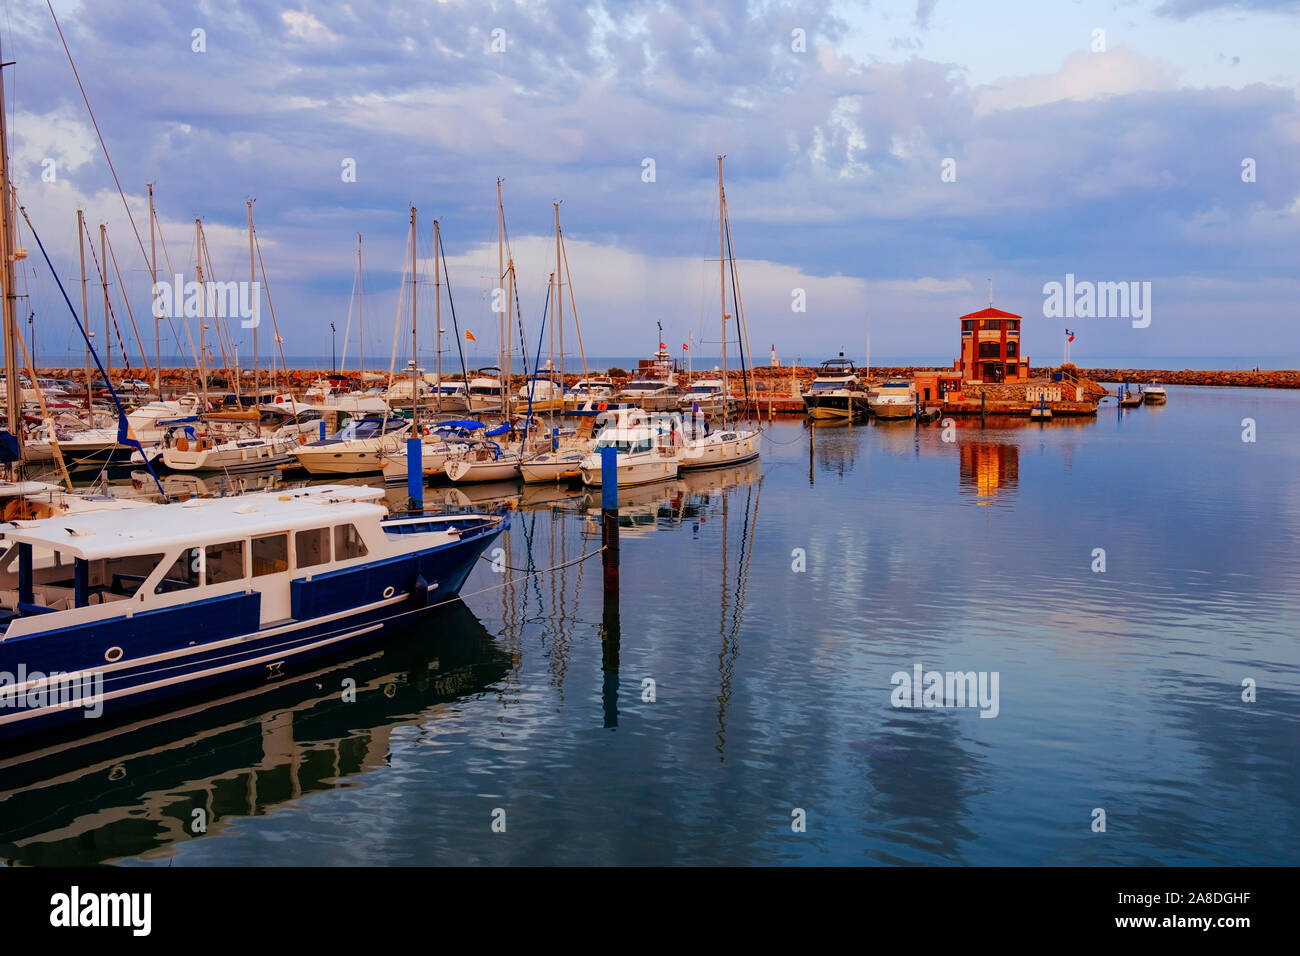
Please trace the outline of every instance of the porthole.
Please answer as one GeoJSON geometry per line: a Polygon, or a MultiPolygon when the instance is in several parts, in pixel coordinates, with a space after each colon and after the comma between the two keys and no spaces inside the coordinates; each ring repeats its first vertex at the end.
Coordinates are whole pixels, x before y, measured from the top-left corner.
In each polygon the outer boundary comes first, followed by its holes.
{"type": "Polygon", "coordinates": [[[385,599],[390,598],[394,595],[396,589],[392,586],[387,586],[383,592],[383,596],[385,599]]]}
{"type": "Polygon", "coordinates": [[[110,663],[119,661],[123,656],[123,648],[114,645],[105,651],[105,660],[110,663]]]}

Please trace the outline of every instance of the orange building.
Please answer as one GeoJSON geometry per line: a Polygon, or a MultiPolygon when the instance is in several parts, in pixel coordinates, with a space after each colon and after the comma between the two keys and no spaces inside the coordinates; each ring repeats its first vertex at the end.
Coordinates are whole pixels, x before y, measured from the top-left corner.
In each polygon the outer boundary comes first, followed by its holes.
{"type": "Polygon", "coordinates": [[[961,317],[961,356],[954,366],[962,372],[963,380],[989,384],[1029,379],[1029,358],[1020,353],[1020,328],[1021,316],[990,307],[961,317]]]}

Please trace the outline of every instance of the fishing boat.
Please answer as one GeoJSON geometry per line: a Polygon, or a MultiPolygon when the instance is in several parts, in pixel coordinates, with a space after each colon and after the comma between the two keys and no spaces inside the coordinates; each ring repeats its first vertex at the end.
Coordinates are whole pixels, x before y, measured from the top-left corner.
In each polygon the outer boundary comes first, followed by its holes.
{"type": "Polygon", "coordinates": [[[878,419],[897,420],[912,418],[916,414],[917,394],[914,383],[907,379],[886,379],[869,392],[868,403],[870,410],[878,419]]]}
{"type": "Polygon", "coordinates": [[[866,416],[869,410],[867,389],[863,385],[853,362],[840,353],[838,358],[826,360],[821,364],[809,389],[803,393],[802,398],[808,416],[814,420],[855,419],[866,416]]]}
{"type": "Polygon", "coordinates": [[[407,420],[382,416],[367,416],[352,421],[333,436],[294,447],[291,452],[298,465],[312,474],[359,474],[382,470],[384,460],[400,451],[411,426],[407,420]]]}
{"type": "Polygon", "coordinates": [[[652,359],[640,359],[638,367],[628,383],[618,394],[618,399],[636,404],[648,411],[669,411],[677,409],[682,392],[676,381],[677,364],[670,354],[662,340],[652,359]]]}
{"type": "Polygon", "coordinates": [[[1167,393],[1165,387],[1157,383],[1153,382],[1144,387],[1141,393],[1142,397],[1146,404],[1165,404],[1167,401],[1167,393]]]}
{"type": "Polygon", "coordinates": [[[376,637],[436,605],[454,599],[478,558],[508,524],[508,515],[472,514],[391,516],[381,503],[382,488],[327,485],[287,492],[262,493],[110,511],[0,525],[0,669],[18,678],[0,687],[0,737],[24,735],[101,714],[116,715],[143,704],[242,679],[271,679],[298,672],[310,658],[376,637]]]}

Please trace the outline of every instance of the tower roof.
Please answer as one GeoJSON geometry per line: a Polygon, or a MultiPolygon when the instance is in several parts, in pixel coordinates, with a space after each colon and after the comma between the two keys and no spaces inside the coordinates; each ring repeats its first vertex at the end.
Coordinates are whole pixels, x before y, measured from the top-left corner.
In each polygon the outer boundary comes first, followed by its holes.
{"type": "Polygon", "coordinates": [[[982,310],[961,316],[960,319],[991,319],[995,318],[1018,319],[1022,318],[1022,316],[989,307],[982,310]]]}

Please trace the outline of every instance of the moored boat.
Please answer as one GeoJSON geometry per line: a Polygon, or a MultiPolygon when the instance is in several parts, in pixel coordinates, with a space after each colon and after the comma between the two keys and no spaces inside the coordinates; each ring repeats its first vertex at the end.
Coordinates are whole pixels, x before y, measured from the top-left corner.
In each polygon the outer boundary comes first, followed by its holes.
{"type": "Polygon", "coordinates": [[[886,379],[869,392],[868,403],[871,413],[880,419],[893,420],[912,418],[916,414],[917,394],[914,383],[907,379],[886,379]]]}
{"type": "Polygon", "coordinates": [[[94,513],[0,525],[5,550],[0,558],[0,669],[19,677],[0,688],[0,736],[19,736],[94,715],[114,715],[143,704],[227,682],[292,674],[309,658],[370,638],[456,596],[477,559],[508,523],[508,516],[481,514],[388,516],[381,489],[336,485],[94,513]]]}
{"type": "Polygon", "coordinates": [[[864,417],[868,414],[868,393],[862,384],[853,362],[841,352],[837,358],[824,361],[819,368],[813,382],[802,398],[808,416],[814,420],[853,419],[864,417]]]}

